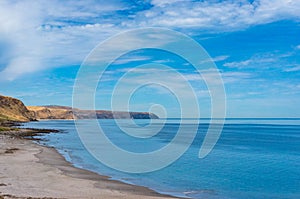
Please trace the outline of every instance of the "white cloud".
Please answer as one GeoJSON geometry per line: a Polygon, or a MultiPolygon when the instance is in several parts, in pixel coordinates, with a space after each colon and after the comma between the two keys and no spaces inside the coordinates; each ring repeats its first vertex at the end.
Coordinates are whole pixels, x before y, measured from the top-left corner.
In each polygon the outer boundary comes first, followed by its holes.
{"type": "Polygon", "coordinates": [[[290,68],[288,68],[283,71],[287,72],[291,72],[300,71],[300,65],[290,68]]]}
{"type": "Polygon", "coordinates": [[[195,27],[208,30],[231,31],[246,28],[253,25],[269,23],[272,22],[285,19],[299,19],[300,15],[300,1],[296,0],[283,1],[281,0],[255,0],[251,3],[247,1],[224,1],[220,2],[210,1],[201,1],[197,2],[193,1],[179,1],[175,0],[171,1],[163,0],[165,1],[153,0],[152,3],[154,5],[152,9],[138,13],[135,24],[152,26],[183,27],[195,27]]]}
{"type": "Polygon", "coordinates": [[[227,73],[222,73],[222,75],[224,83],[230,83],[241,82],[242,80],[246,80],[252,78],[253,76],[252,74],[243,72],[225,72],[227,73]]]}
{"type": "Polygon", "coordinates": [[[189,74],[184,76],[190,81],[194,81],[199,82],[204,80],[205,79],[207,84],[216,85],[218,85],[222,83],[226,84],[229,83],[241,82],[241,81],[253,78],[253,74],[245,72],[223,72],[217,69],[211,68],[212,69],[208,69],[199,71],[199,73],[203,76],[201,76],[198,74],[189,74]],[[219,81],[220,76],[222,79],[222,81],[219,81]]]}
{"type": "Polygon", "coordinates": [[[1,80],[12,80],[23,74],[45,69],[51,67],[57,67],[67,65],[80,64],[88,53],[93,49],[96,44],[112,35],[117,33],[120,29],[111,23],[73,24],[69,22],[73,20],[78,21],[83,20],[88,21],[86,17],[94,17],[100,13],[104,14],[112,10],[124,9],[124,8],[108,4],[98,5],[90,4],[94,1],[84,2],[86,1],[78,1],[74,2],[70,1],[38,1],[29,0],[25,1],[0,1],[0,50],[6,53],[0,57],[0,72],[1,80]]]}
{"type": "Polygon", "coordinates": [[[291,56],[291,54],[290,53],[280,54],[269,53],[266,53],[262,54],[257,54],[246,60],[232,62],[228,62],[224,64],[223,65],[230,68],[242,68],[247,67],[251,68],[259,66],[260,67],[274,67],[279,63],[281,58],[285,58],[291,56]]]}
{"type": "Polygon", "coordinates": [[[232,68],[240,68],[246,66],[247,66],[251,63],[255,61],[249,59],[248,60],[237,62],[233,62],[225,63],[224,66],[232,68]]]}
{"type": "Polygon", "coordinates": [[[120,64],[118,65],[122,64],[125,64],[138,61],[143,61],[150,60],[151,57],[143,56],[129,56],[131,57],[121,58],[119,59],[114,62],[114,64],[120,64]]]}
{"type": "Polygon", "coordinates": [[[213,57],[212,60],[214,62],[216,62],[223,61],[229,58],[230,57],[226,55],[222,55],[222,56],[213,57]]]}
{"type": "Polygon", "coordinates": [[[223,55],[215,57],[205,60],[201,61],[201,65],[202,63],[213,62],[218,62],[223,61],[229,58],[230,57],[226,55],[223,55]]]}
{"type": "Polygon", "coordinates": [[[152,0],[151,3],[153,5],[159,7],[165,7],[167,5],[177,3],[183,0],[152,0]]]}
{"type": "Polygon", "coordinates": [[[35,17],[40,14],[38,6],[35,4],[29,5],[24,2],[20,2],[16,4],[10,4],[5,1],[1,1],[0,6],[0,40],[6,41],[7,45],[2,47],[2,51],[6,53],[9,58],[6,62],[6,67],[3,71],[1,75],[5,79],[12,79],[23,72],[28,72],[33,71],[37,69],[38,60],[33,57],[39,56],[39,52],[41,49],[41,43],[39,39],[40,36],[36,30],[40,23],[42,19],[35,17]],[[28,10],[32,10],[29,13],[28,10]]]}
{"type": "MultiPolygon", "coordinates": [[[[1,0],[0,5],[0,73],[1,79],[14,79],[21,75],[51,67],[80,64],[87,54],[100,42],[124,29],[141,27],[158,26],[168,27],[176,29],[183,28],[190,32],[188,28],[210,31],[231,31],[243,29],[258,24],[263,24],[285,19],[294,19],[299,20],[300,14],[300,1],[294,0],[285,1],[279,0],[256,0],[251,3],[247,1],[204,1],[154,0],[150,2],[153,6],[146,10],[141,9],[133,10],[134,6],[117,0],[100,2],[91,0],[71,1],[45,0],[39,1],[30,0],[22,1],[1,0]],[[134,12],[130,16],[117,12],[127,10],[134,12]]],[[[250,64],[246,61],[241,63],[227,63],[228,67],[235,67],[250,64]]],[[[125,49],[129,43],[133,45],[140,40],[132,39],[122,45],[125,49]]],[[[222,61],[228,58],[227,56],[218,56],[213,61],[222,61]]]]}

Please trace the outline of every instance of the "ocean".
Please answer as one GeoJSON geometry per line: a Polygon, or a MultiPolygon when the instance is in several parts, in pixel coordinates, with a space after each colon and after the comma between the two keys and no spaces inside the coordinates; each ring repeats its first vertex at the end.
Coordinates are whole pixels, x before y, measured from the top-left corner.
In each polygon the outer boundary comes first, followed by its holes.
{"type": "MultiPolygon", "coordinates": [[[[283,199],[300,199],[300,119],[254,119],[227,119],[219,139],[212,151],[203,159],[198,158],[199,151],[209,124],[209,119],[201,119],[195,139],[189,148],[180,158],[170,165],[160,170],[141,174],[132,174],[118,171],[102,164],[87,151],[81,141],[75,127],[74,121],[66,120],[43,120],[39,122],[25,123],[23,127],[55,129],[60,129],[61,133],[53,133],[40,136],[39,144],[55,147],[67,160],[77,167],[93,171],[103,175],[109,176],[113,179],[132,184],[146,186],[160,193],[189,198],[224,199],[258,199],[262,198],[283,199]]],[[[188,129],[199,122],[188,118],[181,124],[179,119],[154,120],[158,124],[164,123],[163,127],[158,134],[148,139],[134,138],[123,133],[114,120],[97,120],[113,143],[126,150],[138,153],[150,152],[159,149],[169,143],[174,137],[180,125],[184,125],[188,135],[188,129]]],[[[86,126],[87,131],[92,132],[98,130],[89,128],[90,120],[81,120],[81,124],[86,126]]],[[[146,120],[135,120],[136,124],[145,126],[150,122],[146,120]]]]}

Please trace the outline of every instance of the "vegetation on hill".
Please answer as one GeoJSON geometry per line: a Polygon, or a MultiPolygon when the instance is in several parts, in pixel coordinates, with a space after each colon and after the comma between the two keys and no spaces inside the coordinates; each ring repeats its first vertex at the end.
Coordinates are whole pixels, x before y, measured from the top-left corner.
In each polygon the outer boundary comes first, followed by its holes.
{"type": "Polygon", "coordinates": [[[0,121],[10,121],[25,122],[32,121],[36,120],[36,119],[33,112],[28,110],[26,106],[23,103],[23,102],[17,99],[11,97],[1,96],[0,94],[0,121]]]}

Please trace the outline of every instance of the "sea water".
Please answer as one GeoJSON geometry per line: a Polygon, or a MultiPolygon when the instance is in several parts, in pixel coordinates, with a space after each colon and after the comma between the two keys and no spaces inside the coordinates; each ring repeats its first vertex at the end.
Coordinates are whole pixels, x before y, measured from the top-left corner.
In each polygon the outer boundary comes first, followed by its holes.
{"type": "MultiPolygon", "coordinates": [[[[76,130],[74,121],[60,120],[46,120],[38,122],[25,123],[24,127],[59,129],[61,133],[53,133],[41,136],[41,144],[54,147],[69,161],[75,166],[96,172],[103,175],[109,176],[113,179],[132,184],[146,186],[158,192],[184,197],[213,199],[217,198],[232,199],[247,198],[251,199],[266,198],[291,198],[300,199],[300,119],[227,119],[218,142],[209,155],[202,159],[198,159],[198,154],[210,121],[206,119],[201,119],[197,134],[190,148],[174,163],[160,170],[148,173],[138,174],[129,174],[112,169],[102,164],[87,151],[83,145],[76,130]]],[[[143,153],[157,150],[169,143],[175,136],[180,125],[185,125],[186,134],[193,125],[197,125],[199,121],[189,120],[168,119],[170,120],[154,120],[158,124],[164,124],[160,132],[151,138],[147,139],[134,138],[122,132],[114,120],[102,120],[98,121],[108,137],[113,143],[126,150],[138,153],[143,153]]],[[[98,131],[89,127],[91,120],[80,120],[81,124],[86,126],[87,131],[98,131]]],[[[134,120],[139,126],[146,126],[150,121],[144,120],[134,120]]]]}

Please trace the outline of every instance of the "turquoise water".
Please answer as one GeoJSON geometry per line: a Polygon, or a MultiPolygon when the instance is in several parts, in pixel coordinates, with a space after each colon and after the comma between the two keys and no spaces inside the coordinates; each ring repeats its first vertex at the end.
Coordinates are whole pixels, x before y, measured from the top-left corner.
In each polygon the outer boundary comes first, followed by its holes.
{"type": "MultiPolygon", "coordinates": [[[[240,198],[256,199],[261,198],[300,198],[300,119],[231,119],[226,121],[220,138],[212,152],[203,159],[198,159],[198,153],[207,129],[209,120],[200,120],[197,136],[188,151],[179,159],[168,167],[158,171],[142,174],[131,174],[120,172],[105,166],[90,155],[81,143],[73,121],[43,121],[24,124],[25,127],[46,128],[60,129],[62,133],[56,133],[45,135],[40,143],[54,147],[76,166],[82,168],[94,171],[128,183],[146,186],[161,193],[166,193],[178,196],[196,198],[206,198],[210,199],[221,198],[227,199],[240,198]]],[[[127,150],[135,152],[147,152],[161,148],[173,139],[179,126],[179,119],[168,120],[162,130],[151,139],[143,139],[133,138],[123,133],[118,127],[113,120],[98,120],[109,138],[117,145],[127,150]]],[[[188,132],[188,125],[195,125],[193,120],[184,120],[188,132]]],[[[147,120],[137,120],[136,123],[142,126],[147,125],[147,120]]],[[[87,120],[80,121],[88,127],[91,121],[87,120]]],[[[86,129],[91,132],[96,129],[86,129]]],[[[155,120],[158,124],[163,121],[155,120]]]]}

